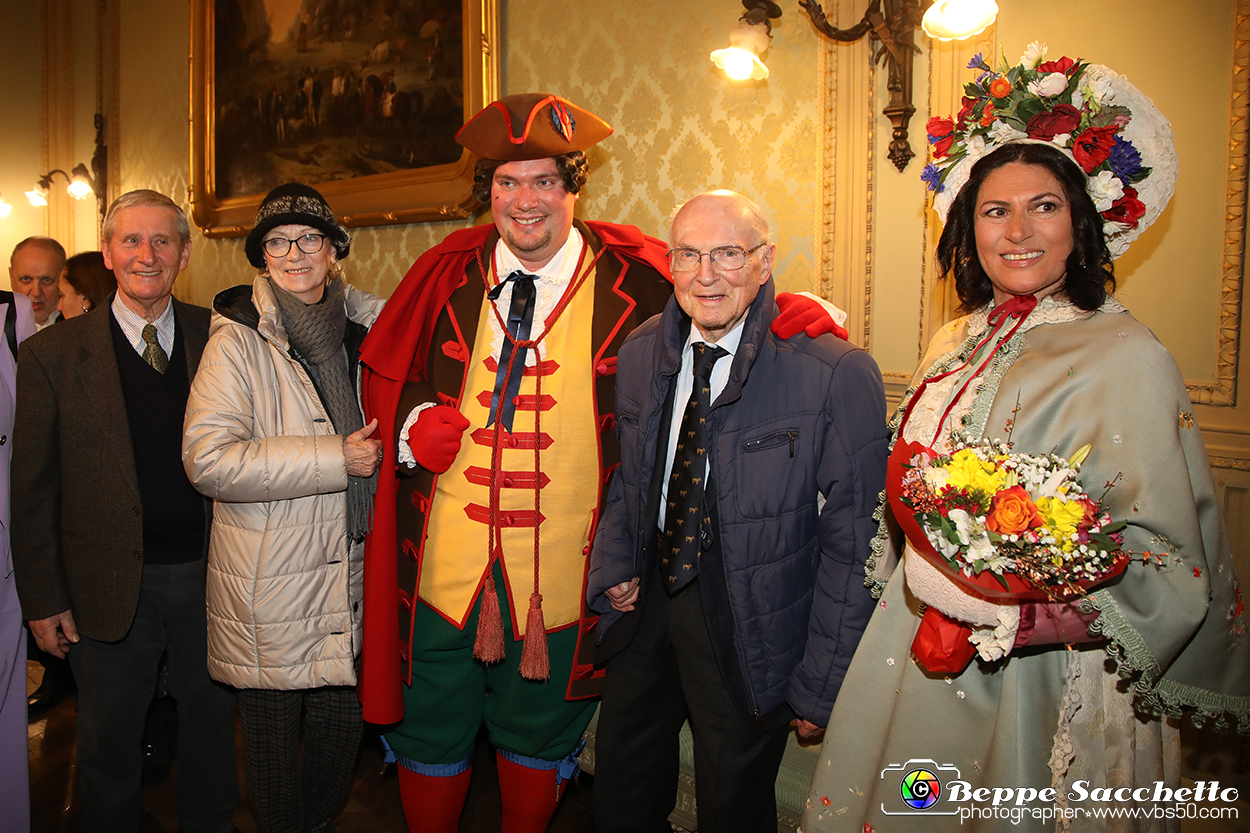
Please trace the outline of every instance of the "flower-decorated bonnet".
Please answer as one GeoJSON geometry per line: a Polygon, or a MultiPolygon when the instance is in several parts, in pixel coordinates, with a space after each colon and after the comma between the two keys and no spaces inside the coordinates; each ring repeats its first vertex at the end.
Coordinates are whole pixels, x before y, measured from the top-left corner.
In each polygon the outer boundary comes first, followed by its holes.
{"type": "Polygon", "coordinates": [[[1174,192],[1178,163],[1170,124],[1150,99],[1123,77],[1104,66],[1064,57],[1047,62],[1045,46],[1034,41],[1014,67],[1003,61],[996,71],[977,53],[967,67],[982,71],[974,82],[966,83],[962,109],[955,119],[933,117],[926,126],[933,160],[922,172],[922,178],[935,194],[933,205],[943,222],[976,161],[1005,144],[1022,140],[1054,145],[1077,164],[1087,177],[1087,191],[1104,220],[1103,230],[1112,258],[1117,258],[1159,216],[1174,192]]]}

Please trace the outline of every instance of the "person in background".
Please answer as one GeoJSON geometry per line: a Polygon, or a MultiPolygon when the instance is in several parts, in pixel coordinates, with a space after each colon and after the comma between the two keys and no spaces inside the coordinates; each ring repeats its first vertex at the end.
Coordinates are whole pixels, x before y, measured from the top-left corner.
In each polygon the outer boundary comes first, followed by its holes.
{"type": "Polygon", "coordinates": [[[36,331],[29,298],[13,292],[0,291],[0,318],[5,333],[0,340],[0,806],[5,830],[28,831],[30,822],[28,774],[28,746],[26,684],[26,651],[27,635],[17,589],[11,552],[9,462],[13,444],[7,441],[12,435],[15,411],[16,358],[19,343],[36,331]]]}
{"type": "Polygon", "coordinates": [[[318,191],[294,182],[274,188],[263,200],[244,248],[250,263],[261,271],[251,282],[217,294],[210,337],[188,399],[182,457],[188,477],[198,490],[215,501],[208,567],[208,669],[213,678],[237,689],[249,799],[260,833],[332,832],[332,816],[346,797],[363,727],[355,686],[360,649],[363,551],[382,446],[373,435],[377,422],[364,423],[356,389],[359,345],[385,302],[346,283],[341,263],[349,252],[350,238],[318,191]]]}
{"type": "Polygon", "coordinates": [[[97,251],[76,254],[68,259],[59,283],[60,297],[57,308],[62,319],[77,317],[105,303],[117,288],[117,282],[113,272],[106,267],[102,253],[97,251]]]}
{"type": "Polygon", "coordinates": [[[58,284],[66,263],[66,252],[59,242],[49,237],[41,236],[31,236],[19,242],[13,249],[10,260],[9,276],[13,291],[26,295],[31,301],[37,327],[42,329],[59,319],[57,312],[58,284]]]}
{"type": "Polygon", "coordinates": [[[237,797],[233,692],[209,679],[206,660],[205,566],[211,505],[194,490],[183,470],[180,453],[186,401],[208,334],[209,311],[173,300],[173,283],[191,259],[191,233],[183,210],[163,194],[144,189],[123,194],[108,208],[102,228],[101,250],[119,285],[112,303],[32,336],[20,347],[12,467],[14,565],[23,612],[40,647],[58,657],[69,656],[79,690],[77,768],[84,831],[135,833],[140,828],[143,719],[157,686],[158,662],[168,651],[169,685],[179,710],[179,820],[182,833],[229,833],[237,797]]]}

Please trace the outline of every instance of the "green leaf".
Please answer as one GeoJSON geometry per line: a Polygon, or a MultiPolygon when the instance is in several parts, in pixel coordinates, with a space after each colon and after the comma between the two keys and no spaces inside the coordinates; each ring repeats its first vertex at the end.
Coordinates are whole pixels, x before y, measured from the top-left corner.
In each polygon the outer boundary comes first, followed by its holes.
{"type": "Polygon", "coordinates": [[[1022,100],[1019,104],[1016,111],[1020,120],[1026,124],[1035,116],[1048,111],[1048,109],[1040,99],[1033,98],[1028,100],[1022,100]]]}

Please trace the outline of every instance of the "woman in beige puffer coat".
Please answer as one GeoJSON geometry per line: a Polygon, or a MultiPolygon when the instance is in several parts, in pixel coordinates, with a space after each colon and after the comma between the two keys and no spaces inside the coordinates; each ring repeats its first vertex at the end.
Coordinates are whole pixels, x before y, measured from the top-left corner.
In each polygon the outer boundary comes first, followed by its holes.
{"type": "Polygon", "coordinates": [[[194,487],[215,501],[208,567],[208,665],[211,677],[238,689],[249,797],[261,833],[303,833],[333,830],[331,817],[346,793],[363,726],[354,688],[360,644],[363,540],[368,528],[380,443],[371,437],[377,422],[364,425],[356,385],[358,347],[385,302],[346,284],[337,261],[348,253],[350,239],[316,190],[292,183],[273,190],[262,204],[246,247],[249,260],[263,269],[253,283],[223,291],[216,297],[209,339],[189,396],[183,443],[183,464],[194,487]],[[296,762],[303,725],[303,756],[296,762]]]}

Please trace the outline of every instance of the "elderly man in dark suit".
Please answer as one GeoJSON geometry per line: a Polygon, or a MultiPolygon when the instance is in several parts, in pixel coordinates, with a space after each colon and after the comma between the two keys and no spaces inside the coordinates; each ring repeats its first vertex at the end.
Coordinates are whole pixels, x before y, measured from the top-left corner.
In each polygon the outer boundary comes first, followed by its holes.
{"type": "Polygon", "coordinates": [[[189,261],[191,242],[186,216],[175,203],[155,191],[132,191],[113,202],[103,223],[101,249],[119,284],[112,303],[32,336],[20,347],[12,466],[14,563],[22,609],[40,647],[59,657],[68,654],[79,688],[78,763],[84,831],[138,831],[144,714],[155,689],[158,661],[168,651],[169,685],[180,712],[179,816],[182,833],[228,833],[237,796],[232,692],[211,682],[206,669],[205,568],[209,506],[187,482],[180,459],[181,428],[190,385],[208,335],[209,310],[180,303],[171,296],[174,280],[189,261]]]}

